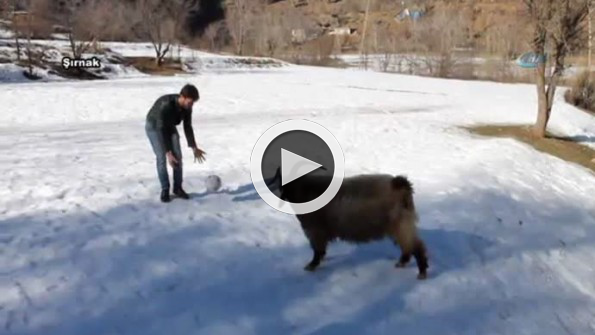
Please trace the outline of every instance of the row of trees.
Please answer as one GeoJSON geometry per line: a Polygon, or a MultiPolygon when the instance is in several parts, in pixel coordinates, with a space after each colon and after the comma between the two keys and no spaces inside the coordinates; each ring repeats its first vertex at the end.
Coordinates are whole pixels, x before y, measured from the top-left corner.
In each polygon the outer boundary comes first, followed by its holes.
{"type": "Polygon", "coordinates": [[[20,5],[23,1],[15,0],[1,0],[0,6],[3,10],[3,16],[13,18],[12,25],[18,50],[17,57],[21,57],[21,39],[26,38],[29,42],[25,44],[29,46],[32,37],[46,37],[56,31],[62,30],[67,34],[71,51],[73,57],[78,58],[99,40],[118,40],[131,41],[135,40],[150,41],[154,47],[156,64],[161,65],[174,44],[187,38],[186,16],[193,10],[197,10],[198,1],[180,0],[143,0],[129,1],[107,0],[88,0],[78,5],[52,0],[33,0],[26,6],[20,5]],[[20,15],[18,10],[22,7],[26,10],[26,14],[20,15]],[[59,26],[63,29],[54,29],[59,26]]]}
{"type": "Polygon", "coordinates": [[[95,41],[110,40],[133,41],[150,41],[154,47],[156,64],[160,66],[175,44],[193,42],[204,44],[201,46],[219,50],[230,46],[238,55],[254,54],[272,56],[291,42],[292,27],[307,26],[301,22],[308,22],[311,28],[315,24],[302,15],[287,17],[275,15],[265,10],[268,0],[230,0],[226,2],[226,19],[209,25],[198,39],[190,34],[188,18],[191,13],[199,11],[201,0],[131,0],[127,1],[113,0],[87,0],[79,5],[71,5],[67,2],[52,0],[35,0],[22,7],[23,0],[0,0],[0,7],[5,17],[11,17],[21,7],[27,10],[26,20],[22,21],[17,20],[13,27],[17,40],[30,35],[36,37],[47,37],[56,30],[51,28],[57,25],[62,26],[68,35],[73,56],[78,57],[89,49],[95,41]]]}

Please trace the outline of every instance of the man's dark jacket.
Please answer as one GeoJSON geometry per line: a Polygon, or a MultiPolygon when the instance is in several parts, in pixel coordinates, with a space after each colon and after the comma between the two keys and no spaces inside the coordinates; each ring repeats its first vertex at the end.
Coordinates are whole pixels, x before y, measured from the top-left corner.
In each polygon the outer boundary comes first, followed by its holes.
{"type": "Polygon", "coordinates": [[[184,126],[183,124],[186,139],[189,147],[194,147],[196,146],[192,124],[192,110],[184,109],[178,102],[179,94],[167,94],[158,98],[148,113],[146,119],[157,131],[160,134],[161,140],[167,152],[172,150],[172,135],[177,133],[176,126],[180,124],[183,120],[184,126]]]}

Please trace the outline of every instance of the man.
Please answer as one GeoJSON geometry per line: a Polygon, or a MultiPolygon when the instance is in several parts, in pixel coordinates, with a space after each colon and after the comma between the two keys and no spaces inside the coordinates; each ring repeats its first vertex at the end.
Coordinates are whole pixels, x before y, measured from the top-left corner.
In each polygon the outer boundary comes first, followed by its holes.
{"type": "Polygon", "coordinates": [[[146,117],[145,130],[156,157],[157,171],[161,187],[161,202],[170,202],[170,186],[166,158],[173,170],[173,193],[184,200],[190,198],[182,187],[183,176],[182,172],[182,154],[179,135],[176,126],[182,122],[188,147],[192,148],[195,159],[201,163],[205,161],[205,152],[196,146],[192,124],[192,105],[199,100],[199,94],[197,88],[191,84],[187,84],[181,90],[179,94],[166,94],[156,100],[146,117]]]}

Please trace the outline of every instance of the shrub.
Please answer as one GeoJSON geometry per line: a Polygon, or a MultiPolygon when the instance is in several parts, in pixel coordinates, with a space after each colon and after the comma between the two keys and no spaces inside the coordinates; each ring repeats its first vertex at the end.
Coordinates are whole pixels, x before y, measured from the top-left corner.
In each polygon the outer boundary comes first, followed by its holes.
{"type": "Polygon", "coordinates": [[[592,74],[586,71],[581,73],[572,81],[570,89],[565,93],[565,98],[567,102],[576,106],[584,109],[591,112],[595,113],[595,75],[592,74]]]}

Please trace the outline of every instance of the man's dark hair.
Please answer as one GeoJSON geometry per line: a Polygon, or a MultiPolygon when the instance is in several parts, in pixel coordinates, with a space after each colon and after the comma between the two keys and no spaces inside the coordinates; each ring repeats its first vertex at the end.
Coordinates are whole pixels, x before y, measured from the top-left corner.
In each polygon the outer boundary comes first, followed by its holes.
{"type": "Polygon", "coordinates": [[[199,94],[198,90],[194,85],[190,84],[186,84],[180,91],[180,95],[187,98],[191,98],[192,100],[197,101],[199,98],[199,94]]]}

